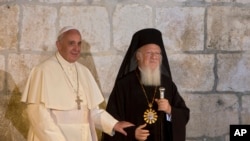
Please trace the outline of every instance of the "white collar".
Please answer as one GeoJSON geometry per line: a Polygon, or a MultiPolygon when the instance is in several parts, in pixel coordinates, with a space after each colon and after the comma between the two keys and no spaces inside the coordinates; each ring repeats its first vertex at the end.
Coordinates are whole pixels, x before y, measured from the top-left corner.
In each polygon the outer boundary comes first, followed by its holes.
{"type": "Polygon", "coordinates": [[[74,67],[75,63],[71,63],[64,59],[58,51],[56,52],[56,56],[58,60],[62,65],[64,67],[74,67]]]}

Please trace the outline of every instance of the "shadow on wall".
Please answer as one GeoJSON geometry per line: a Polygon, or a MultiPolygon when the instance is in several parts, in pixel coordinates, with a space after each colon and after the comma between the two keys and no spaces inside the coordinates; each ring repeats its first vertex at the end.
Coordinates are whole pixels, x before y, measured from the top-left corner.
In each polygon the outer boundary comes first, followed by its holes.
{"type": "Polygon", "coordinates": [[[87,41],[83,40],[82,41],[82,50],[80,59],[78,61],[89,69],[96,81],[100,89],[100,83],[98,77],[97,71],[96,68],[92,54],[90,50],[91,46],[90,45],[87,41]]]}
{"type": "Polygon", "coordinates": [[[20,92],[18,87],[15,83],[10,74],[6,72],[4,72],[5,76],[4,87],[4,92],[6,92],[0,95],[1,97],[6,97],[5,100],[4,104],[5,110],[5,116],[4,124],[7,126],[3,126],[0,128],[6,128],[1,130],[5,132],[0,133],[0,140],[3,141],[24,141],[26,140],[28,131],[29,125],[28,119],[26,118],[24,113],[25,105],[24,103],[20,102],[22,93],[20,92]]]}
{"type": "MultiPolygon", "coordinates": [[[[80,59],[78,61],[89,69],[98,85],[101,91],[101,87],[99,79],[97,72],[96,66],[92,55],[90,50],[91,48],[90,44],[87,41],[83,40],[82,41],[82,51],[80,59]]],[[[97,134],[99,141],[101,137],[101,131],[97,129],[97,134]]],[[[106,104],[104,101],[102,104],[101,102],[100,108],[101,108],[105,109],[106,105],[106,104]]]]}

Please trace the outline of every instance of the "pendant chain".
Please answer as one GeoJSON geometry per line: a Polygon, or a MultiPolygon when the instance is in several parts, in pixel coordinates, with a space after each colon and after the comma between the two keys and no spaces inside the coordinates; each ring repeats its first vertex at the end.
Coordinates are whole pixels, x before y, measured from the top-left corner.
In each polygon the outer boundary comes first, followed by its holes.
{"type": "Polygon", "coordinates": [[[63,71],[67,78],[67,79],[69,82],[73,90],[77,97],[75,101],[76,101],[78,108],[79,111],[81,108],[80,104],[82,101],[79,96],[79,83],[78,72],[75,62],[74,65],[76,70],[77,78],[77,86],[76,91],[71,81],[70,80],[70,79],[63,67],[57,56],[55,55],[57,60],[61,67],[63,71]]]}
{"type": "Polygon", "coordinates": [[[151,104],[148,99],[148,97],[144,88],[139,78],[137,71],[136,70],[136,75],[140,83],[142,89],[147,101],[149,107],[152,108],[154,101],[156,93],[157,87],[157,85],[155,88],[154,93],[151,104]]]}

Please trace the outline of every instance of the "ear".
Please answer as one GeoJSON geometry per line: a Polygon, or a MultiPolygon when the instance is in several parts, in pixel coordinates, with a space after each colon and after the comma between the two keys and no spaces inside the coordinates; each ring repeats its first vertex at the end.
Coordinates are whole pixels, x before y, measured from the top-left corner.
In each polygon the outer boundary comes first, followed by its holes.
{"type": "Polygon", "coordinates": [[[137,61],[140,60],[140,52],[137,51],[135,55],[137,61]]]}

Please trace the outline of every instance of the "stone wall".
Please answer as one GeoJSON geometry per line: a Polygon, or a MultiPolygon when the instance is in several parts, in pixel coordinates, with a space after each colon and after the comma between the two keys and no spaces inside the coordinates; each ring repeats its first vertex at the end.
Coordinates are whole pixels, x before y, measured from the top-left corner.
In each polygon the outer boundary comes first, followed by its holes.
{"type": "Polygon", "coordinates": [[[19,101],[26,81],[31,68],[53,54],[56,49],[55,45],[56,35],[59,29],[66,25],[73,25],[80,29],[84,40],[82,56],[80,62],[89,67],[96,79],[105,97],[108,97],[121,62],[129,44],[133,33],[142,28],[153,27],[162,31],[173,77],[191,112],[190,120],[187,126],[187,141],[229,141],[229,124],[250,124],[250,118],[250,23],[250,0],[244,0],[0,0],[0,124],[0,141],[25,141],[28,128],[28,123],[22,112],[24,105],[19,101]]]}

